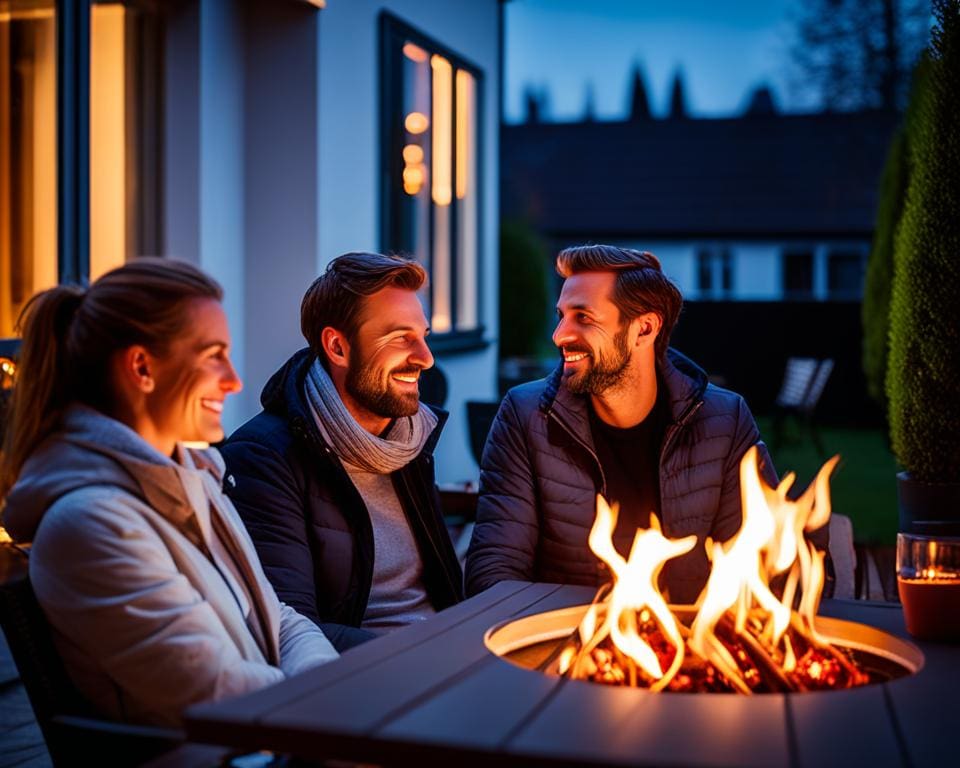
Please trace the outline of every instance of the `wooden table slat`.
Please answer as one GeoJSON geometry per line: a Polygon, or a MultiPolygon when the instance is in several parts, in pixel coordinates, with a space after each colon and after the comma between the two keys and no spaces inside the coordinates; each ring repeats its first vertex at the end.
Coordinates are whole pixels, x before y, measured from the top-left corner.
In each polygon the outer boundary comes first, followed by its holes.
{"type": "Polygon", "coordinates": [[[528,590],[534,585],[524,582],[507,581],[501,582],[478,596],[447,609],[428,621],[402,629],[352,649],[335,662],[321,666],[278,684],[246,695],[219,702],[200,704],[189,708],[185,714],[185,726],[191,740],[203,741],[222,731],[220,724],[228,726],[232,723],[246,725],[282,704],[296,699],[330,683],[348,676],[396,653],[417,646],[459,624],[489,610],[514,595],[528,590]]]}
{"type": "Polygon", "coordinates": [[[882,686],[872,685],[866,687],[842,691],[808,693],[789,696],[786,705],[794,727],[798,768],[822,768],[829,766],[869,765],[873,768],[895,768],[903,765],[900,748],[887,706],[882,686]]]}
{"type": "Polygon", "coordinates": [[[560,682],[560,678],[544,675],[492,658],[472,669],[472,673],[388,723],[376,732],[384,738],[446,745],[453,744],[466,749],[495,751],[517,724],[532,713],[560,682]]]}
{"type": "Polygon", "coordinates": [[[567,683],[530,724],[508,744],[511,752],[542,760],[549,758],[581,763],[646,765],[751,766],[788,765],[789,753],[784,713],[784,696],[775,694],[749,697],[734,694],[694,695],[659,695],[636,689],[609,687],[575,681],[567,683]]]}
{"type": "Polygon", "coordinates": [[[960,716],[957,705],[957,697],[960,690],[960,648],[956,645],[922,643],[926,670],[936,670],[936,672],[902,678],[886,685],[896,722],[902,735],[911,766],[960,765],[958,743],[960,736],[960,716]]]}
{"type": "Polygon", "coordinates": [[[516,593],[487,610],[430,638],[420,645],[387,655],[378,660],[390,662],[372,664],[294,701],[289,701],[263,716],[263,725],[281,724],[285,727],[311,729],[322,723],[323,730],[349,733],[367,733],[379,724],[399,715],[420,697],[434,690],[442,690],[449,681],[489,655],[482,639],[484,631],[500,617],[505,618],[536,604],[546,596],[561,588],[557,585],[535,584],[531,588],[516,593]]]}

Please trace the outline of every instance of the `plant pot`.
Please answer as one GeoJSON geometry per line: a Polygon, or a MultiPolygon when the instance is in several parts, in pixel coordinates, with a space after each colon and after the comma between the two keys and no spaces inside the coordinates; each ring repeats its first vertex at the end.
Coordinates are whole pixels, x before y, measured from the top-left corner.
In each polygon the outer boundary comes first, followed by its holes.
{"type": "Polygon", "coordinates": [[[901,472],[897,474],[898,487],[900,532],[931,536],[960,537],[960,483],[929,483],[913,479],[908,472],[901,472]]]}

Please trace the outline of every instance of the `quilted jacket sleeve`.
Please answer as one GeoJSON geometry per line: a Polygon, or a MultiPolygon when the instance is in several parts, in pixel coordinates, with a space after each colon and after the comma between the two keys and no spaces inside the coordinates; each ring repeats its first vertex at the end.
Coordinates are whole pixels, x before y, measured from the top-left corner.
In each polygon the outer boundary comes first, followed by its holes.
{"type": "Polygon", "coordinates": [[[301,486],[284,457],[272,448],[258,441],[233,439],[219,448],[228,466],[224,489],[238,512],[253,542],[267,577],[282,602],[319,625],[321,621],[317,611],[316,592],[312,555],[309,542],[301,486]]]}
{"type": "Polygon", "coordinates": [[[514,399],[509,392],[499,410],[486,443],[481,462],[480,490],[476,523],[466,561],[466,590],[468,595],[476,594],[503,580],[532,580],[539,532],[534,471],[530,461],[524,425],[514,399]]]}

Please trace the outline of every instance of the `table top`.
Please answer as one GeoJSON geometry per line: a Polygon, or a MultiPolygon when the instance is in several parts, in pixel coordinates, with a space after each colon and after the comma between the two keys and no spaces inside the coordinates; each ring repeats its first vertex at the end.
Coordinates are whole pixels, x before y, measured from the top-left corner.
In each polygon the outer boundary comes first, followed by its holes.
{"type": "MultiPolygon", "coordinates": [[[[564,680],[517,667],[489,653],[482,638],[488,628],[505,620],[591,601],[593,588],[515,582],[504,582],[429,619],[350,650],[338,660],[264,690],[228,701],[194,706],[184,715],[190,740],[251,749],[268,749],[314,759],[344,759],[370,763],[541,765],[670,765],[916,766],[945,764],[960,720],[951,703],[960,687],[960,647],[918,642],[926,661],[920,673],[884,684],[833,692],[745,696],[664,694],[564,680]]],[[[867,624],[906,637],[900,605],[839,600],[822,602],[821,614],[867,624]]]]}

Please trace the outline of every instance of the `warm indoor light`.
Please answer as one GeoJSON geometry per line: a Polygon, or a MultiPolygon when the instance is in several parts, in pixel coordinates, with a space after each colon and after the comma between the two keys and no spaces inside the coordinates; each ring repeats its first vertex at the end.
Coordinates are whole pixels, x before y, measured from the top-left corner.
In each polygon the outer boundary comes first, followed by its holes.
{"type": "Polygon", "coordinates": [[[432,186],[432,197],[437,206],[449,206],[452,200],[452,151],[453,147],[452,114],[452,96],[453,74],[450,62],[439,55],[433,55],[430,60],[433,73],[433,114],[434,118],[432,150],[433,165],[432,186]]]}
{"type": "Polygon", "coordinates": [[[423,148],[416,144],[407,144],[403,149],[402,153],[404,161],[409,164],[414,165],[422,162],[424,158],[423,148]]]}
{"type": "Polygon", "coordinates": [[[408,132],[415,135],[420,134],[426,131],[429,125],[429,120],[423,113],[414,111],[409,113],[406,117],[404,122],[405,128],[408,132]]]}
{"type": "Polygon", "coordinates": [[[94,280],[107,271],[123,264],[126,259],[126,208],[127,204],[126,129],[127,106],[125,102],[126,70],[126,10],[121,4],[93,4],[91,16],[90,99],[90,279],[94,280]]]}
{"type": "Polygon", "coordinates": [[[456,140],[457,144],[456,163],[456,194],[458,199],[462,199],[467,195],[470,180],[469,174],[473,161],[474,143],[472,133],[473,122],[474,88],[474,77],[464,70],[458,69],[456,75],[456,140]]]}
{"type": "Polygon", "coordinates": [[[402,49],[405,56],[409,59],[415,62],[420,63],[426,62],[428,55],[426,51],[412,42],[406,42],[402,49]]]}

